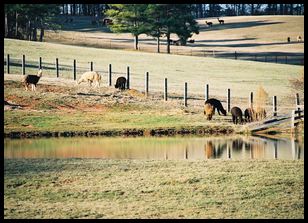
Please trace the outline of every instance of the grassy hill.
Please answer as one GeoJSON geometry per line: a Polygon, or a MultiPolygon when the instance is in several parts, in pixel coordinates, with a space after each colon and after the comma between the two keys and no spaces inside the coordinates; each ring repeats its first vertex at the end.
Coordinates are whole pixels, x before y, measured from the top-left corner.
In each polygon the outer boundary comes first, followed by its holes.
{"type": "MultiPolygon", "coordinates": [[[[26,55],[27,64],[33,64],[33,68],[27,68],[25,73],[32,73],[37,71],[38,57],[42,57],[44,69],[44,76],[56,77],[55,66],[55,58],[59,58],[60,68],[60,77],[73,79],[73,74],[72,69],[73,59],[77,59],[77,78],[86,70],[90,67],[89,62],[94,61],[94,70],[98,70],[103,76],[103,86],[107,86],[107,78],[108,65],[112,63],[113,77],[113,84],[118,76],[126,75],[126,68],[130,65],[131,77],[131,87],[140,91],[144,91],[144,76],[145,72],[150,72],[150,81],[149,92],[162,92],[164,77],[168,78],[168,85],[169,93],[177,93],[182,95],[184,82],[188,82],[188,94],[203,97],[205,84],[210,84],[210,97],[214,96],[224,100],[227,94],[227,89],[230,88],[232,97],[248,98],[251,91],[255,91],[259,85],[263,85],[271,98],[275,94],[278,98],[278,104],[282,103],[280,99],[290,96],[291,92],[289,85],[289,79],[297,76],[303,70],[302,66],[278,64],[238,60],[195,57],[175,55],[157,54],[118,50],[101,49],[84,47],[71,46],[59,44],[34,42],[6,39],[4,39],[4,55],[10,54],[12,62],[16,62],[21,63],[22,54],[26,55]]],[[[11,67],[11,73],[21,73],[21,67],[11,67]]]]}
{"type": "MultiPolygon", "coordinates": [[[[247,53],[256,53],[260,54],[269,53],[282,54],[287,53],[290,55],[303,55],[304,51],[304,43],[296,43],[296,37],[300,34],[304,40],[304,16],[274,16],[249,16],[223,17],[225,24],[220,26],[216,18],[206,18],[197,20],[200,27],[200,33],[191,37],[196,40],[194,44],[189,43],[187,46],[171,46],[171,52],[178,54],[197,54],[197,51],[202,51],[201,56],[204,52],[221,51],[247,53]],[[209,27],[205,24],[205,20],[213,22],[213,26],[209,27]],[[287,37],[291,37],[291,43],[287,43],[287,37]]],[[[46,41],[51,42],[61,42],[66,44],[92,46],[107,48],[112,48],[133,49],[133,39],[130,33],[126,33],[118,34],[112,33],[105,27],[99,27],[91,24],[91,17],[75,17],[73,22],[68,24],[64,24],[63,29],[57,33],[50,31],[46,31],[46,41]]],[[[156,41],[151,37],[142,34],[139,39],[140,43],[140,47],[142,51],[156,52],[156,41]]],[[[165,38],[162,38],[162,43],[161,52],[166,52],[166,43],[165,38]]],[[[177,40],[177,36],[173,35],[172,38],[177,40]]]]}

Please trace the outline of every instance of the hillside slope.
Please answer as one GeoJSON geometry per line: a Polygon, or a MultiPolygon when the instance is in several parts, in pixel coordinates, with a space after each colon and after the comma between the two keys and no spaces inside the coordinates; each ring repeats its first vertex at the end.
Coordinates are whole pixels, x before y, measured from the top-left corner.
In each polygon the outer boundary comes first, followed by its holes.
{"type": "MultiPolygon", "coordinates": [[[[236,17],[222,17],[225,21],[225,25],[220,25],[216,18],[197,19],[200,26],[200,33],[191,37],[196,40],[194,44],[190,43],[186,46],[171,46],[172,53],[181,54],[186,53],[186,54],[197,53],[197,51],[204,51],[208,52],[215,51],[225,51],[232,52],[237,51],[243,53],[273,53],[280,54],[287,53],[296,55],[304,53],[304,43],[296,43],[296,37],[300,34],[304,40],[304,16],[240,16],[236,17]],[[205,20],[213,22],[213,26],[209,27],[205,24],[205,20]],[[291,37],[291,43],[287,43],[287,37],[291,37]]],[[[49,42],[60,42],[68,44],[92,46],[107,48],[112,48],[133,49],[133,38],[131,34],[127,33],[118,34],[112,33],[105,27],[99,27],[92,25],[90,17],[75,17],[73,23],[63,25],[63,30],[58,33],[47,31],[45,39],[49,42]]],[[[139,42],[141,51],[147,51],[156,52],[156,40],[151,37],[144,35],[140,35],[139,42]]],[[[162,38],[162,43],[161,52],[166,52],[166,43],[165,38],[162,38]]],[[[172,38],[177,40],[177,36],[173,35],[172,38]]]]}

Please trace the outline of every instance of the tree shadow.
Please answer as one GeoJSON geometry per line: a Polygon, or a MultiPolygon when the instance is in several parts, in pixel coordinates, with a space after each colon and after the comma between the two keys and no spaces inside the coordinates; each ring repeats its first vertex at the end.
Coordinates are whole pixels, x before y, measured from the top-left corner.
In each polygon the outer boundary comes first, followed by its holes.
{"type": "MultiPolygon", "coordinates": [[[[282,42],[278,42],[260,43],[256,42],[252,43],[234,43],[219,45],[221,44],[208,44],[198,43],[201,42],[208,42],[206,41],[196,41],[195,44],[191,44],[188,46],[193,47],[240,47],[238,48],[251,47],[267,46],[280,45],[287,45],[300,44],[304,42],[295,42],[297,41],[292,42],[288,42],[286,41],[282,42]]],[[[249,40],[247,39],[242,39],[242,41],[249,40]]],[[[214,40],[211,42],[215,42],[214,40]]]]}
{"type": "Polygon", "coordinates": [[[212,27],[207,26],[205,23],[199,25],[199,31],[212,31],[223,30],[232,29],[245,28],[258,26],[262,26],[278,24],[285,23],[283,22],[268,22],[268,20],[264,20],[262,21],[252,21],[244,22],[228,23],[228,21],[225,21],[226,23],[222,25],[220,24],[216,24],[214,23],[212,27]]]}

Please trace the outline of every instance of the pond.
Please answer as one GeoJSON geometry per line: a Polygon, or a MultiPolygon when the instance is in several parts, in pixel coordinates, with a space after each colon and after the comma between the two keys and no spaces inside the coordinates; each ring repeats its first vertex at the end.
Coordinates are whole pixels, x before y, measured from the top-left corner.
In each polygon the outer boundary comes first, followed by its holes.
{"type": "Polygon", "coordinates": [[[251,136],[221,136],[217,137],[138,137],[134,138],[130,137],[83,137],[61,138],[12,139],[4,139],[4,159],[27,158],[94,158],[117,159],[141,159],[175,160],[186,159],[191,160],[224,159],[241,160],[250,159],[280,159],[285,160],[304,159],[304,142],[293,139],[279,139],[251,136]]]}

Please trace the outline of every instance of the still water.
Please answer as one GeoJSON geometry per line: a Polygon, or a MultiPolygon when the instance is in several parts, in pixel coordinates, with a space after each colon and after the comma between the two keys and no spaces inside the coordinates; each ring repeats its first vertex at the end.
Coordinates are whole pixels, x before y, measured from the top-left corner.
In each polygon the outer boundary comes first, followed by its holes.
{"type": "Polygon", "coordinates": [[[275,139],[251,136],[229,136],[227,137],[148,137],[126,138],[114,137],[110,138],[104,137],[91,137],[55,138],[23,139],[4,139],[4,158],[95,158],[118,159],[143,159],[175,160],[186,159],[191,160],[224,159],[241,160],[250,159],[278,159],[287,160],[304,159],[304,142],[293,139],[275,139]]]}

